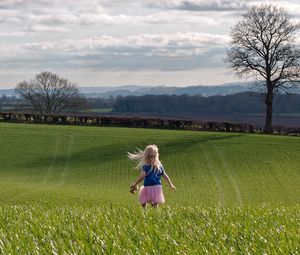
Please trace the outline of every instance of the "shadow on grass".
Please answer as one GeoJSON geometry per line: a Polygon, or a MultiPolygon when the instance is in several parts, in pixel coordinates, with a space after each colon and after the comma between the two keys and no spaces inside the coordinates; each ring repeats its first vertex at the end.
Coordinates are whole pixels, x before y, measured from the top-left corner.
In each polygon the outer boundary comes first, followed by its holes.
{"type": "MultiPolygon", "coordinates": [[[[83,165],[89,164],[90,165],[99,165],[118,160],[123,160],[127,158],[127,151],[131,152],[138,148],[142,149],[147,145],[146,141],[149,141],[149,137],[145,137],[145,140],[130,141],[128,140],[124,143],[115,143],[102,145],[84,150],[76,152],[65,153],[65,154],[57,156],[50,155],[46,158],[37,158],[33,161],[14,164],[16,168],[27,169],[31,169],[53,167],[52,171],[59,171],[67,165],[69,167],[83,165]]],[[[163,148],[164,152],[164,156],[181,150],[185,150],[195,145],[218,140],[223,140],[241,137],[242,133],[237,135],[215,135],[200,137],[202,136],[186,137],[165,143],[161,143],[158,141],[152,141],[157,143],[160,148],[163,148]]],[[[156,136],[155,140],[159,139],[156,136]]]]}
{"type": "Polygon", "coordinates": [[[24,169],[45,168],[53,166],[53,171],[57,171],[62,168],[68,165],[68,167],[76,166],[77,169],[79,165],[87,165],[85,164],[94,165],[100,165],[112,161],[125,159],[127,156],[127,151],[132,151],[132,148],[136,148],[136,143],[128,142],[125,144],[121,144],[99,145],[99,146],[80,151],[74,152],[71,150],[69,154],[67,153],[57,156],[50,155],[46,158],[37,158],[33,161],[27,162],[20,162],[19,164],[15,164],[15,167],[24,169]]]}
{"type": "Polygon", "coordinates": [[[229,140],[233,138],[239,138],[242,136],[244,136],[244,134],[237,134],[233,135],[214,135],[202,137],[192,137],[178,139],[174,141],[165,143],[166,144],[161,144],[164,148],[171,152],[172,151],[171,149],[177,148],[175,149],[177,150],[184,150],[199,144],[204,144],[207,142],[217,141],[222,140],[229,140]]]}

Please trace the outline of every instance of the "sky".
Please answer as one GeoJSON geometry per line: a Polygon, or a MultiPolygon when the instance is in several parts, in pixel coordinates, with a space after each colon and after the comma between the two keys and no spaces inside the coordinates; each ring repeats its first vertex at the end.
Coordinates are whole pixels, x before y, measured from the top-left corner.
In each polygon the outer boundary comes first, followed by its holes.
{"type": "Polygon", "coordinates": [[[0,0],[0,88],[14,88],[20,81],[33,79],[36,74],[45,71],[50,71],[70,80],[81,86],[160,85],[170,86],[215,85],[239,81],[225,63],[226,51],[229,47],[231,27],[236,23],[252,4],[272,3],[284,8],[293,16],[296,21],[300,21],[300,0],[253,1],[249,0],[110,0],[4,0],[0,0]]]}

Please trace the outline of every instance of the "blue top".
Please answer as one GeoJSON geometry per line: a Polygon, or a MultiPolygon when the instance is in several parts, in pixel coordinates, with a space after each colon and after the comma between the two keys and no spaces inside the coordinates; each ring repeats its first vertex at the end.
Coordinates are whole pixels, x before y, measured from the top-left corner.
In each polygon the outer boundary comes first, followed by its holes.
{"type": "Polygon", "coordinates": [[[165,174],[164,169],[162,165],[161,166],[158,170],[154,169],[151,168],[151,165],[144,165],[142,169],[142,170],[146,172],[146,175],[144,181],[144,186],[161,185],[161,181],[160,178],[165,174]]]}

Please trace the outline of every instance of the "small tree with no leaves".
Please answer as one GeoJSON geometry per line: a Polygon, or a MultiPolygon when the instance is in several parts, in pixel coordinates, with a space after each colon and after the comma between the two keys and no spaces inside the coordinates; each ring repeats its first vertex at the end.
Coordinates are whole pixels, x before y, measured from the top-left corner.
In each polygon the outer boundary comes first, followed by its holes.
{"type": "Polygon", "coordinates": [[[18,84],[15,89],[19,95],[27,100],[31,103],[35,110],[42,114],[54,114],[59,113],[63,111],[73,109],[77,109],[83,106],[86,102],[85,98],[80,95],[77,86],[66,79],[62,78],[55,74],[50,72],[43,72],[36,75],[35,78],[29,81],[24,81],[18,84]]]}
{"type": "Polygon", "coordinates": [[[232,28],[231,35],[232,40],[230,49],[227,53],[227,60],[230,64],[230,67],[240,76],[253,76],[258,80],[264,79],[264,83],[257,83],[264,88],[265,93],[266,115],[264,132],[268,133],[272,133],[272,123],[273,101],[274,94],[280,90],[287,91],[294,87],[299,86],[300,82],[300,51],[295,43],[296,31],[300,26],[292,22],[290,15],[283,9],[273,5],[261,5],[250,8],[240,21],[232,28]]]}

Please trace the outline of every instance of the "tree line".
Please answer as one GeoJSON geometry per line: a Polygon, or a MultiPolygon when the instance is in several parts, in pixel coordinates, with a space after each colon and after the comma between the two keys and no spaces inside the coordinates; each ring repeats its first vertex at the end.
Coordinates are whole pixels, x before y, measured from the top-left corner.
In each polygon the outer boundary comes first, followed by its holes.
{"type": "MultiPolygon", "coordinates": [[[[199,113],[216,114],[265,114],[265,105],[262,99],[265,95],[252,92],[245,92],[235,94],[223,96],[214,96],[206,97],[199,95],[192,96],[184,95],[155,95],[133,96],[121,96],[106,98],[86,98],[84,109],[111,108],[116,114],[117,112],[124,113],[175,113],[190,113],[195,114],[199,113]]],[[[283,94],[277,94],[274,99],[274,114],[283,113],[300,113],[300,94],[291,94],[287,95],[283,94]]],[[[8,110],[28,112],[34,111],[29,102],[22,98],[18,97],[12,97],[2,96],[0,99],[0,110],[3,111],[8,110]]],[[[82,108],[79,109],[75,108],[64,112],[79,112],[82,108]]]]}
{"type": "MultiPolygon", "coordinates": [[[[117,97],[113,105],[114,111],[119,112],[153,113],[197,113],[220,114],[263,114],[265,111],[265,106],[262,99],[265,95],[251,92],[245,92],[236,94],[223,96],[215,96],[205,97],[198,95],[194,96],[180,95],[154,95],[117,97]]],[[[300,113],[300,94],[295,94],[286,95],[282,94],[277,94],[274,99],[274,113],[300,113]]]]}

